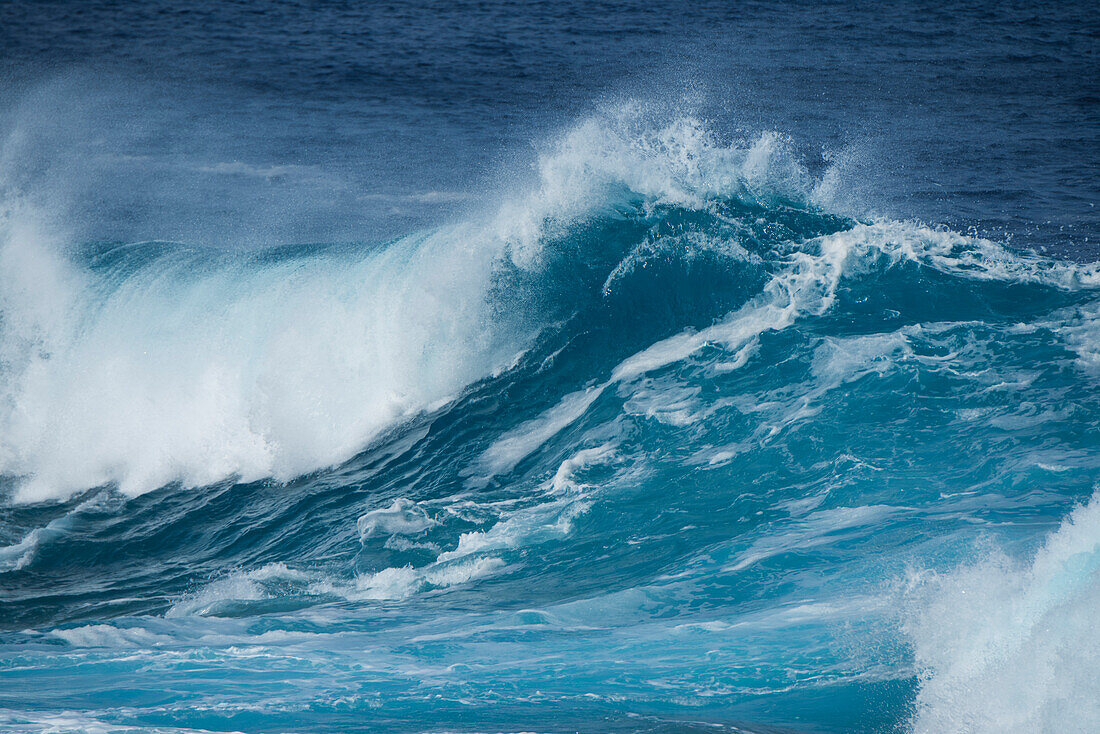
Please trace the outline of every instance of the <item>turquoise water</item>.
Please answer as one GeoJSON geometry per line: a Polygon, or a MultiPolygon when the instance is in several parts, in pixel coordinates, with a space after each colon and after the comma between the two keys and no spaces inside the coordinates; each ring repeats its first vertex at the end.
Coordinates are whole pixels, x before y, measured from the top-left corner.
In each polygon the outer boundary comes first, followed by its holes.
{"type": "Polygon", "coordinates": [[[1087,3],[704,1],[437,2],[0,0],[0,732],[490,733],[673,732],[984,734],[1100,731],[1100,196],[1100,13],[1087,3]]]}
{"type": "Polygon", "coordinates": [[[533,182],[484,211],[380,245],[275,248],[232,253],[165,243],[91,243],[62,258],[25,209],[8,211],[2,260],[0,467],[8,497],[0,515],[0,731],[1084,731],[1098,725],[1100,501],[1092,499],[1100,474],[1100,272],[1095,265],[1046,258],[942,227],[854,213],[839,202],[829,169],[811,174],[782,135],[722,136],[691,115],[655,121],[627,105],[582,120],[545,147],[533,182]]]}

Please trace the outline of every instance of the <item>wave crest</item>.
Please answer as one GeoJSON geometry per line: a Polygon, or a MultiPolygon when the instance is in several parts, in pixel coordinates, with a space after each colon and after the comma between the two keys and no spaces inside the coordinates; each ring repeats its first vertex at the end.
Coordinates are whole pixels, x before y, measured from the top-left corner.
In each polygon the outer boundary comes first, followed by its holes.
{"type": "Polygon", "coordinates": [[[287,479],[348,460],[394,423],[450,401],[473,383],[509,368],[549,328],[593,325],[636,335],[610,380],[615,383],[685,357],[711,342],[749,348],[756,335],[832,309],[843,278],[860,278],[860,270],[906,261],[955,277],[1070,289],[1100,285],[1097,266],[1078,266],[1010,253],[991,242],[900,222],[861,223],[822,209],[824,179],[810,177],[780,135],[768,133],[746,143],[724,143],[691,116],[654,126],[643,110],[629,106],[582,122],[563,136],[540,160],[538,183],[530,193],[509,198],[495,215],[406,237],[381,247],[325,247],[230,253],[164,244],[95,246],[67,260],[56,242],[31,226],[35,218],[8,189],[0,242],[0,476],[17,477],[17,501],[57,500],[89,487],[112,485],[133,496],[174,482],[193,487],[225,480],[287,479]]]}

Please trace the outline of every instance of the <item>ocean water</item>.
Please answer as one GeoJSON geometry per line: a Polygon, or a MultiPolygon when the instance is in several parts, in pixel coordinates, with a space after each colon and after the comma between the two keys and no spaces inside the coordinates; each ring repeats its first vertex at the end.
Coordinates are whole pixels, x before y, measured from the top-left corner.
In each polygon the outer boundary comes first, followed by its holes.
{"type": "Polygon", "coordinates": [[[10,2],[0,5],[0,732],[1088,732],[1100,730],[1100,344],[1100,13],[1095,5],[708,3],[455,4],[10,2]]]}

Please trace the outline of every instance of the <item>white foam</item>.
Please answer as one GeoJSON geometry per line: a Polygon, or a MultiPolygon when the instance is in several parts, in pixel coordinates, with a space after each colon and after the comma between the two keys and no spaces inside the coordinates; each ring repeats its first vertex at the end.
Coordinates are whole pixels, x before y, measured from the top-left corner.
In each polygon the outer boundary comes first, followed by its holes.
{"type": "Polygon", "coordinates": [[[582,492],[588,489],[587,485],[580,484],[576,481],[575,474],[582,469],[597,464],[603,464],[612,460],[616,455],[616,450],[613,444],[609,443],[598,446],[581,450],[562,462],[559,466],[550,482],[549,488],[551,493],[559,495],[582,492]]]}
{"type": "Polygon", "coordinates": [[[75,647],[134,648],[147,648],[172,644],[178,641],[170,636],[155,633],[139,627],[127,628],[99,624],[50,631],[49,635],[63,640],[75,647]]]}
{"type": "Polygon", "coordinates": [[[632,381],[649,373],[689,358],[705,346],[718,345],[739,355],[733,364],[726,364],[727,370],[744,366],[748,358],[748,349],[763,332],[786,328],[804,313],[822,313],[831,305],[847,259],[857,248],[848,240],[840,238],[821,238],[819,255],[799,252],[792,255],[790,267],[781,271],[768,282],[760,295],[716,324],[699,331],[685,331],[660,341],[633,355],[617,365],[606,382],[568,395],[539,417],[523,424],[491,445],[477,461],[478,471],[491,475],[509,470],[566,427],[580,418],[602,393],[613,385],[632,381]]]}
{"type": "Polygon", "coordinates": [[[674,381],[642,380],[631,392],[630,397],[624,406],[624,412],[634,415],[642,415],[665,424],[675,426],[686,426],[701,421],[709,412],[698,398],[700,390],[697,386],[685,386],[674,381]]]}
{"type": "Polygon", "coordinates": [[[492,574],[506,564],[502,559],[490,556],[467,559],[457,563],[435,563],[419,569],[408,566],[397,568],[388,568],[373,574],[358,576],[352,589],[343,591],[341,595],[354,599],[380,600],[405,598],[426,588],[447,588],[468,583],[492,574]]]}
{"type": "Polygon", "coordinates": [[[545,502],[515,512],[494,524],[490,529],[483,531],[470,531],[462,534],[455,549],[441,553],[438,558],[439,563],[473,555],[508,550],[553,538],[565,537],[572,532],[574,520],[590,508],[590,504],[574,496],[545,502]]]}
{"type": "Polygon", "coordinates": [[[35,528],[30,531],[18,542],[8,546],[0,547],[0,572],[4,572],[21,570],[31,562],[38,548],[43,536],[47,532],[46,528],[35,528]]]}
{"type": "Polygon", "coordinates": [[[600,112],[572,128],[539,158],[539,195],[507,203],[496,218],[497,233],[511,244],[513,260],[523,265],[541,257],[540,239],[550,226],[571,222],[594,206],[615,205],[614,197],[638,197],[649,207],[664,205],[701,209],[711,208],[717,199],[740,197],[750,199],[778,196],[807,199],[814,184],[791,152],[787,141],[778,133],[766,132],[749,141],[727,143],[718,139],[701,120],[688,114],[658,123],[643,105],[628,104],[600,112]]]}
{"type": "MultiPolygon", "coordinates": [[[[110,721],[111,716],[105,713],[102,720],[81,712],[66,711],[55,713],[31,715],[26,713],[0,709],[0,732],[9,732],[13,734],[87,734],[214,734],[211,730],[166,726],[130,726],[117,724],[110,721]]],[[[222,732],[222,734],[244,734],[241,732],[222,732]]]]}
{"type": "Polygon", "coordinates": [[[568,394],[560,402],[537,418],[525,422],[496,440],[479,457],[475,471],[478,475],[491,476],[509,471],[547,441],[581,417],[608,386],[604,384],[568,394]]]}
{"type": "MultiPolygon", "coordinates": [[[[493,575],[508,565],[503,554],[527,546],[565,537],[573,531],[574,521],[591,508],[591,487],[576,476],[588,467],[611,463],[616,457],[615,445],[603,444],[578,451],[561,462],[556,472],[524,506],[499,512],[497,520],[486,530],[464,532],[453,549],[437,552],[434,560],[421,566],[388,567],[346,580],[317,571],[293,569],[282,563],[271,563],[254,570],[234,572],[177,601],[167,616],[218,615],[240,603],[261,602],[282,596],[322,597],[334,596],[353,601],[401,600],[423,592],[465,585],[493,575]]],[[[375,533],[420,533],[436,524],[421,507],[407,500],[398,500],[387,508],[365,514],[358,523],[365,539],[375,533]]]]}
{"type": "Polygon", "coordinates": [[[891,369],[898,357],[912,354],[906,333],[902,331],[851,337],[826,337],[814,353],[812,369],[816,377],[826,385],[837,386],[871,373],[882,374],[891,369]]]}
{"type": "Polygon", "coordinates": [[[1050,325],[1065,341],[1067,346],[1077,354],[1077,364],[1086,372],[1093,375],[1100,375],[1100,304],[1091,304],[1059,315],[1063,317],[1062,321],[1050,325]]]}
{"type": "MultiPolygon", "coordinates": [[[[455,397],[470,383],[508,367],[531,342],[545,314],[515,314],[489,300],[502,265],[538,268],[546,244],[584,218],[623,205],[650,207],[669,205],[715,210],[719,199],[763,200],[773,196],[811,200],[815,186],[781,136],[769,133],[745,143],[724,143],[689,115],[656,125],[642,107],[627,105],[587,119],[568,132],[541,157],[537,187],[506,202],[487,224],[466,223],[403,239],[385,248],[320,252],[285,260],[174,250],[128,276],[77,269],[62,257],[64,238],[53,225],[63,214],[42,215],[43,203],[5,186],[5,176],[20,162],[5,151],[0,164],[0,474],[23,478],[15,497],[21,501],[55,500],[92,486],[113,484],[132,496],[176,481],[191,487],[230,478],[284,480],[347,460],[395,422],[455,397]]],[[[619,364],[607,381],[570,395],[545,415],[498,441],[482,457],[482,476],[503,473],[580,417],[610,385],[626,383],[715,345],[735,352],[728,369],[745,365],[759,336],[831,308],[838,284],[854,263],[872,257],[913,260],[961,277],[1039,282],[1065,289],[1100,286],[1100,265],[1080,266],[1009,253],[990,242],[906,223],[879,222],[794,245],[757,298],[705,330],[687,331],[654,344],[619,364]]]]}
{"type": "Polygon", "coordinates": [[[236,571],[225,577],[208,584],[197,592],[187,596],[176,603],[166,614],[170,617],[215,614],[221,610],[228,604],[262,600],[271,598],[273,594],[269,587],[281,585],[291,585],[301,588],[312,580],[308,573],[287,567],[284,563],[271,563],[251,571],[236,571]]]}
{"type": "Polygon", "coordinates": [[[1030,561],[1021,562],[996,553],[981,563],[944,574],[920,573],[911,580],[912,607],[905,625],[920,673],[920,686],[912,728],[914,732],[964,731],[980,733],[1100,731],[1100,627],[1096,622],[1096,610],[1100,608],[1100,498],[1097,494],[1088,505],[1076,509],[1046,541],[1030,561]]]}
{"type": "Polygon", "coordinates": [[[413,535],[420,534],[439,523],[428,516],[427,512],[415,503],[405,498],[398,498],[389,507],[368,512],[358,518],[357,525],[361,540],[377,535],[413,535]]]}
{"type": "Polygon", "coordinates": [[[100,494],[82,502],[65,514],[52,520],[42,527],[32,529],[18,542],[8,546],[0,547],[0,573],[20,570],[28,566],[34,559],[41,545],[54,539],[69,531],[76,516],[80,513],[101,503],[103,498],[100,494]]]}
{"type": "MultiPolygon", "coordinates": [[[[177,480],[192,487],[235,476],[247,481],[269,476],[282,480],[347,459],[394,421],[451,397],[470,382],[510,364],[530,336],[521,326],[497,331],[485,295],[492,279],[494,250],[476,245],[476,233],[451,229],[349,257],[320,257],[261,265],[226,260],[212,265],[186,257],[144,270],[104,295],[104,284],[90,284],[67,295],[73,306],[58,313],[38,303],[66,302],[47,291],[0,287],[4,292],[3,346],[20,353],[8,363],[0,401],[0,474],[26,477],[16,498],[25,501],[60,498],[86,487],[115,482],[125,494],[139,494],[177,480]]],[[[10,236],[0,251],[7,259],[26,248],[10,236]]]]}
{"type": "MultiPolygon", "coordinates": [[[[1037,283],[1067,290],[1100,287],[1100,263],[1080,265],[1013,253],[992,242],[910,223],[888,221],[855,225],[850,229],[817,238],[786,255],[786,264],[765,285],[761,294],[710,327],[698,331],[688,330],[655,343],[619,363],[606,382],[567,396],[557,405],[497,442],[483,455],[481,462],[491,472],[510,469],[519,461],[583,415],[596,398],[613,385],[630,382],[668,366],[685,361],[705,347],[718,346],[733,354],[733,358],[721,366],[724,371],[744,367],[762,333],[786,329],[802,317],[825,314],[833,306],[841,280],[873,259],[883,257],[895,262],[909,261],[968,279],[1037,283]]],[[[893,364],[893,357],[911,354],[904,332],[855,338],[844,344],[846,354],[818,355],[813,368],[828,389],[872,371],[881,373],[893,364]]],[[[1068,332],[1067,340],[1088,367],[1095,347],[1095,314],[1085,309],[1080,330],[1068,332]]],[[[785,423],[813,413],[807,401],[785,423]]]]}
{"type": "Polygon", "coordinates": [[[553,477],[541,487],[544,493],[534,504],[507,512],[487,530],[463,532],[455,549],[438,554],[436,563],[448,563],[457,560],[497,553],[565,537],[573,532],[575,520],[591,508],[591,486],[578,480],[576,474],[588,466],[611,463],[617,456],[614,444],[604,444],[599,446],[583,449],[561,462],[553,477]]]}
{"type": "MultiPolygon", "coordinates": [[[[540,325],[515,322],[486,302],[496,266],[506,254],[524,267],[536,267],[546,237],[609,205],[608,186],[656,203],[706,207],[710,198],[744,192],[747,186],[776,189],[803,176],[777,135],[766,135],[747,145],[720,145],[698,120],[686,116],[656,127],[642,110],[628,105],[582,122],[553,145],[541,159],[538,186],[504,204],[488,226],[460,225],[403,240],[381,250],[337,253],[262,263],[240,255],[221,257],[176,251],[123,280],[72,268],[59,255],[64,238],[38,223],[64,220],[64,210],[43,212],[56,204],[4,185],[5,178],[29,152],[12,137],[5,143],[0,185],[4,209],[0,229],[0,351],[5,376],[0,391],[0,475],[23,476],[18,501],[58,499],[90,486],[115,483],[124,493],[139,494],[172,482],[198,486],[228,478],[283,480],[346,460],[392,423],[455,396],[467,384],[510,365],[540,325]]],[[[268,176],[280,170],[233,165],[224,172],[268,176]]],[[[498,456],[501,467],[522,457],[522,445],[498,456]]]]}

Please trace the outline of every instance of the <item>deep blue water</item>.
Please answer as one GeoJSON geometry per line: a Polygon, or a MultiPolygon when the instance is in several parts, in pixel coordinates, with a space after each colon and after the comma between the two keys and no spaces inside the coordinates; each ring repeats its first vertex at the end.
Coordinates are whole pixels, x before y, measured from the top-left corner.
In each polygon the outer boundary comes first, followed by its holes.
{"type": "Polygon", "coordinates": [[[1095,4],[669,3],[449,4],[8,2],[0,5],[0,732],[689,732],[1089,732],[1100,726],[1100,290],[1100,12],[1095,4]]]}

